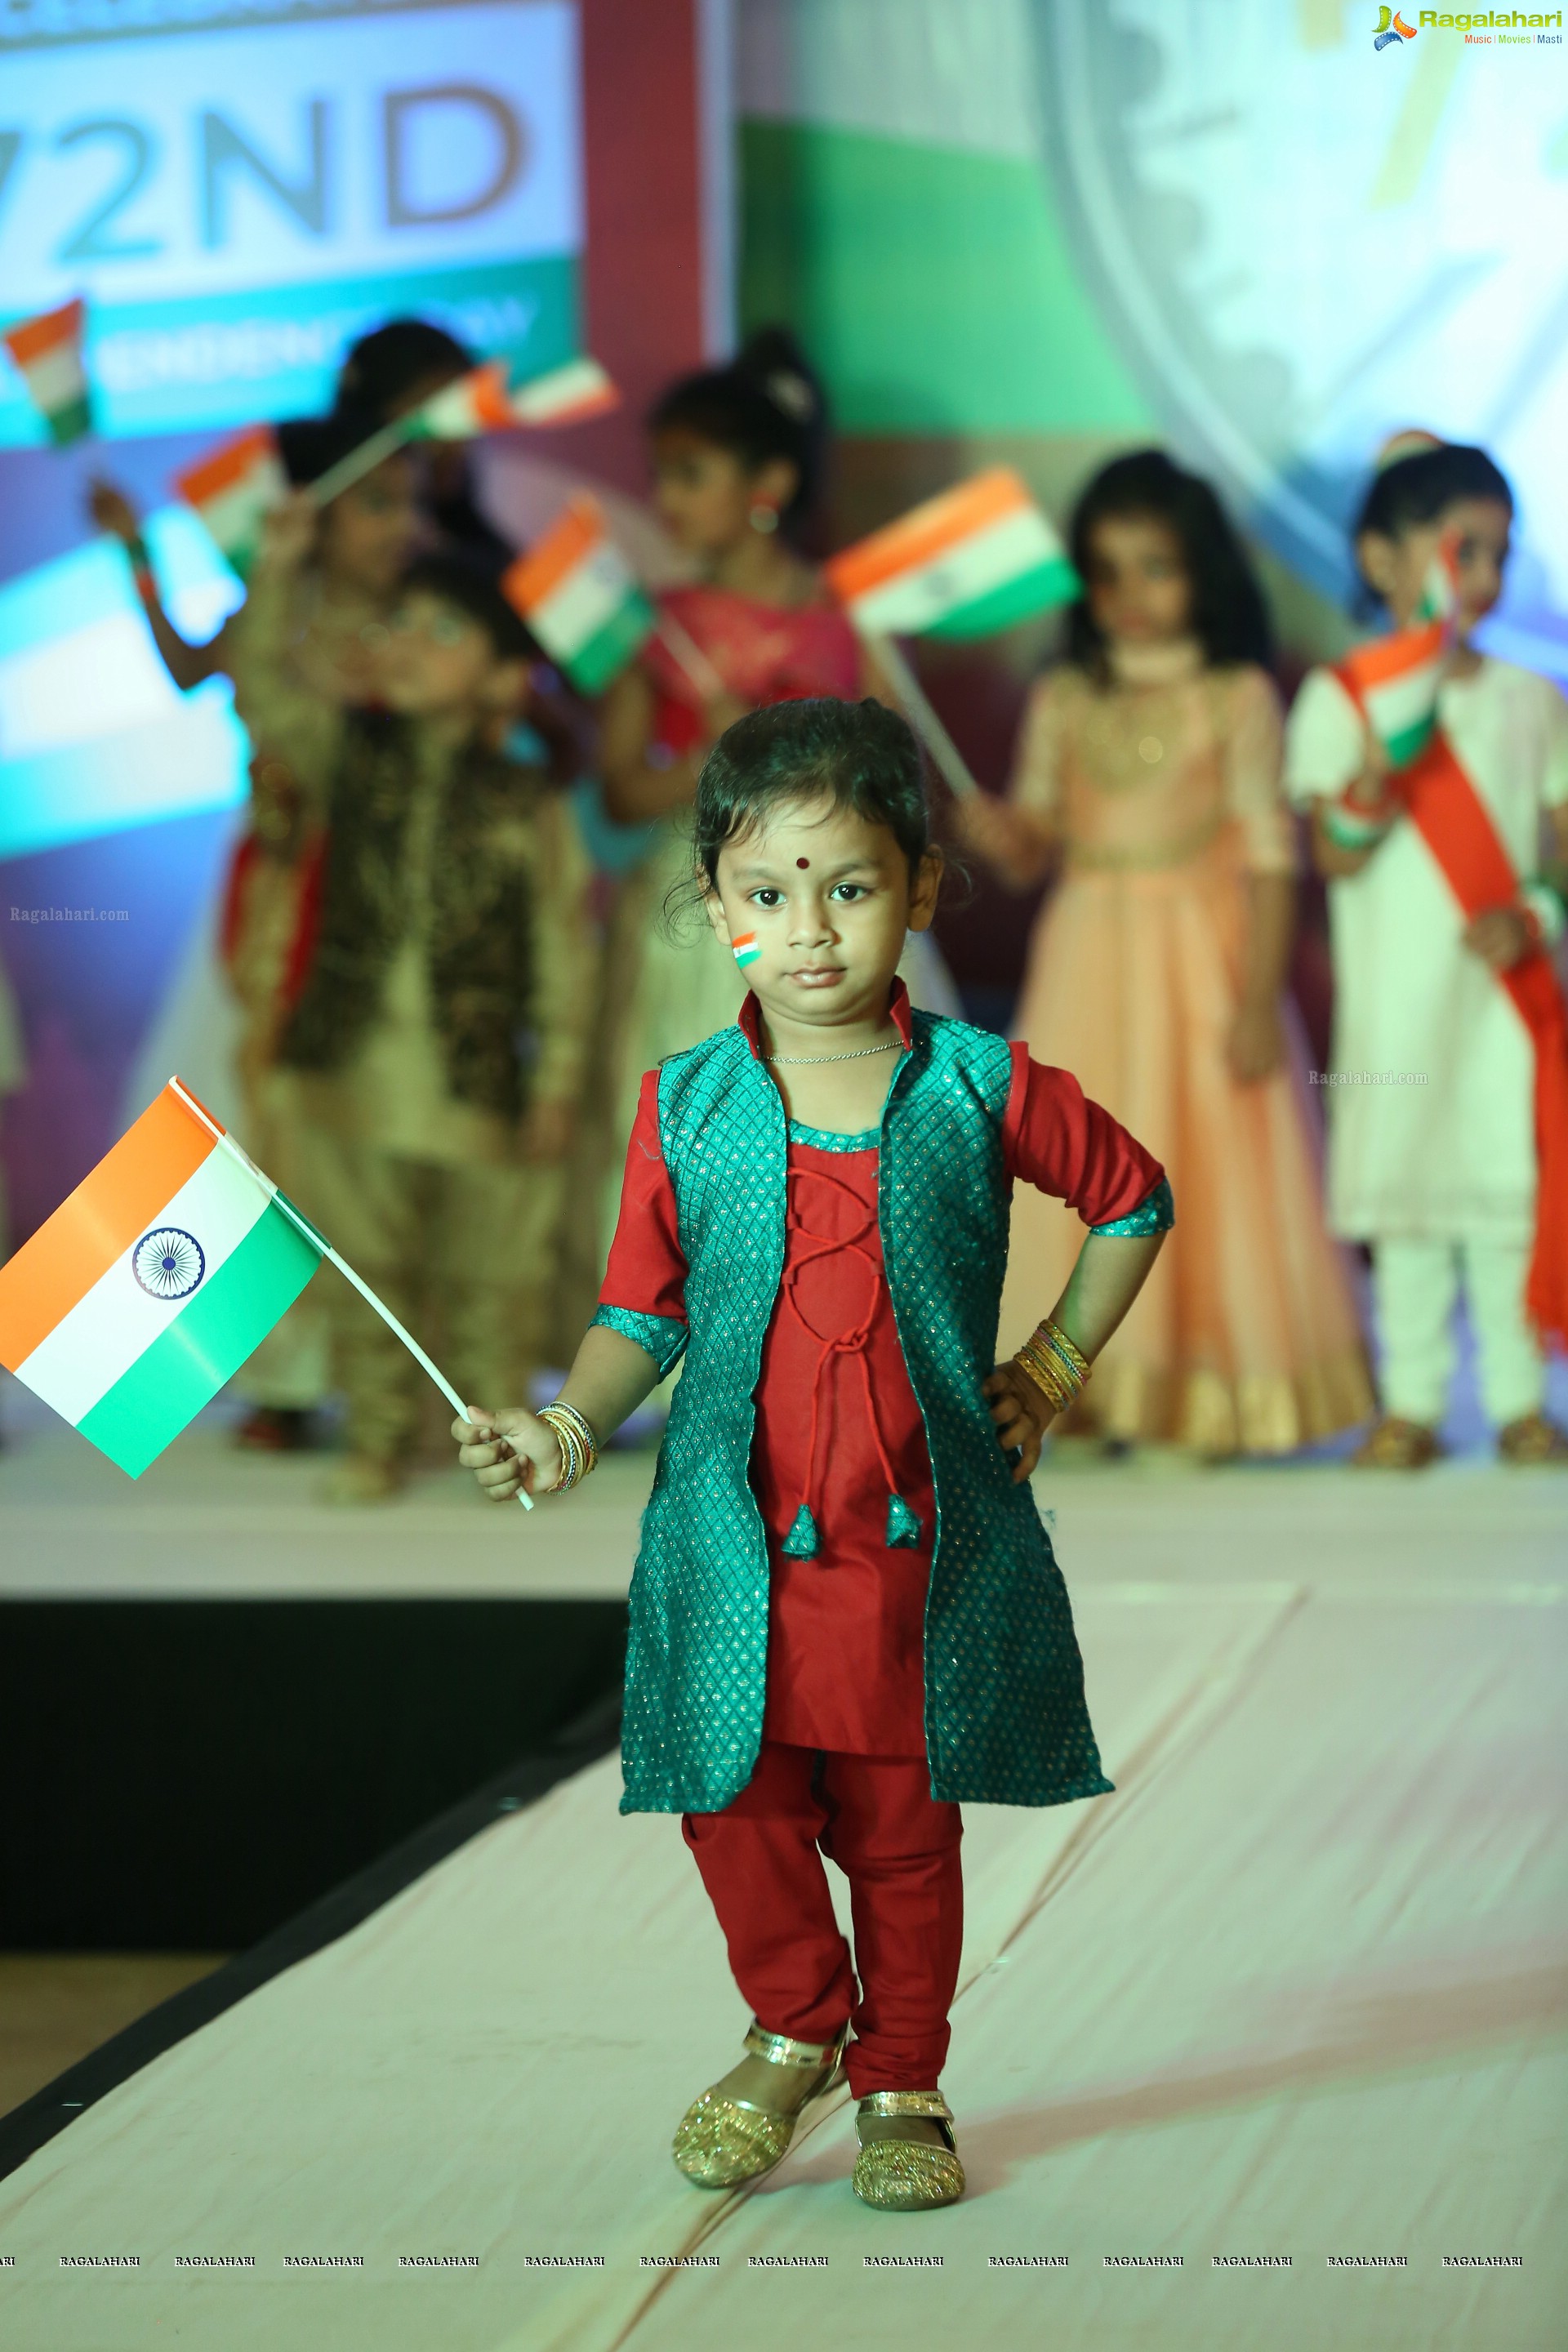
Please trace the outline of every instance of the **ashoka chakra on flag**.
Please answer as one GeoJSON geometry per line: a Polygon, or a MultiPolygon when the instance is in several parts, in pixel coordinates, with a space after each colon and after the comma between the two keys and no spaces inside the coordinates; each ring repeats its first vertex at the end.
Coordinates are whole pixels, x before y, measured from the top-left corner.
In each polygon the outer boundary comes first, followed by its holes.
{"type": "Polygon", "coordinates": [[[132,1254],[132,1272],[142,1289],[156,1298],[174,1300],[188,1296],[201,1281],[205,1270],[205,1255],[196,1237],[180,1228],[158,1227],[142,1236],[132,1254]]]}

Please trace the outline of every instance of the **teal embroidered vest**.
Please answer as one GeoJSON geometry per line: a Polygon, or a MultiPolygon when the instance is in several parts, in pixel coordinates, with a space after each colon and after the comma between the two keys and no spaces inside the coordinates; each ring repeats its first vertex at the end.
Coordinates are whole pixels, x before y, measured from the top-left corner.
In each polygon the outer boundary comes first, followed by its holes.
{"type": "MultiPolygon", "coordinates": [[[[879,1133],[879,1220],[887,1277],[905,1360],[924,1423],[937,1504],[925,1630],[926,1736],[932,1794],[939,1799],[1045,1806],[1108,1791],[1086,1707],[1081,1666],[1067,1592],[1028,1488],[1014,1484],[981,1390],[993,1367],[1009,1221],[1002,1130],[1012,1071],[1005,1042],[959,1022],[914,1013],[912,1045],[890,1087],[879,1133]]],[[[762,1354],[784,1264],[787,1150],[786,1118],[775,1087],[737,1025],[661,1066],[659,1124],[688,1265],[687,1327],[604,1307],[595,1319],[633,1338],[668,1367],[687,1349],[647,1508],[632,1586],[623,1744],[626,1811],[720,1811],[748,1783],[760,1748],[765,1690],[770,1571],[764,1529],[748,1479],[762,1354]]]]}

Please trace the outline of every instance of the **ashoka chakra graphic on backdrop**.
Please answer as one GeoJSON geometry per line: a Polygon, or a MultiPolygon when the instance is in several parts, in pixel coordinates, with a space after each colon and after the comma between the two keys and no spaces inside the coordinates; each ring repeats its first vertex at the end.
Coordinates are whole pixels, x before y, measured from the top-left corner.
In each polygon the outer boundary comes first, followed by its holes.
{"type": "Polygon", "coordinates": [[[132,1256],[132,1269],[138,1285],[152,1297],[163,1300],[175,1300],[189,1295],[202,1281],[205,1268],[205,1252],[195,1237],[181,1228],[153,1228],[136,1245],[132,1256]]]}

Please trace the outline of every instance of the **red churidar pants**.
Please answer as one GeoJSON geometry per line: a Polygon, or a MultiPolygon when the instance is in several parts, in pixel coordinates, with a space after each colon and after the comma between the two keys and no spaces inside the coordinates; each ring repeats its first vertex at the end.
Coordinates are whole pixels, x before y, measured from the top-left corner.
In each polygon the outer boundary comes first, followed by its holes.
{"type": "Polygon", "coordinates": [[[858,2098],[880,2090],[935,2089],[947,2052],[963,1937],[959,1806],[931,1798],[927,1760],[828,1752],[764,1740],[752,1780],[723,1811],[683,1816],[683,1831],[722,1927],[736,1983],[763,2029],[814,2042],[832,2040],[849,2018],[855,2032],[846,2057],[849,2085],[858,2098]],[[849,1881],[855,1962],[834,1916],[823,1856],[830,1857],[849,1881]]]}

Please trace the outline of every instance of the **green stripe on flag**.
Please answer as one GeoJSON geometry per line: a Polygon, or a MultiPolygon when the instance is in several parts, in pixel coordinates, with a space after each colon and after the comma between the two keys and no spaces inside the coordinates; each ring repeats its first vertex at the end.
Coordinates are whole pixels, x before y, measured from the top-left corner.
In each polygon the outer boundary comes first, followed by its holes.
{"type": "Polygon", "coordinates": [[[139,1476],[243,1364],[303,1289],[321,1261],[317,1252],[276,1206],[270,1204],[235,1251],[77,1426],[83,1434],[132,1477],[139,1476]]]}
{"type": "Polygon", "coordinates": [[[563,664],[579,691],[591,696],[602,691],[639,650],[653,626],[654,615],[651,608],[640,595],[626,600],[563,664]]]}
{"type": "Polygon", "coordinates": [[[975,638],[999,632],[1074,599],[1079,592],[1079,583],[1072,564],[1064,556],[1047,561],[949,613],[921,634],[953,639],[975,638]]]}
{"type": "Polygon", "coordinates": [[[49,412],[46,417],[52,445],[66,446],[89,434],[92,428],[89,394],[86,390],[61,407],[49,412]]]}

